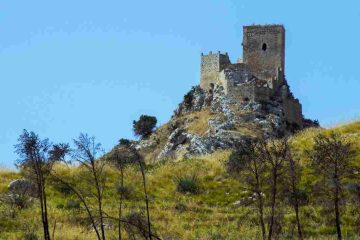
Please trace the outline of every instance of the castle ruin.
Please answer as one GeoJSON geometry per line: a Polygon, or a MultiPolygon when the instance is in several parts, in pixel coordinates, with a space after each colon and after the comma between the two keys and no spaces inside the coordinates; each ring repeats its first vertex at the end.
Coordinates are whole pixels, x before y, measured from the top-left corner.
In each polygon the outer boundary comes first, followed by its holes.
{"type": "Polygon", "coordinates": [[[228,54],[219,52],[215,53],[210,52],[208,55],[201,54],[201,66],[200,87],[204,90],[211,91],[216,83],[223,86],[225,94],[235,101],[248,101],[265,102],[277,98],[282,102],[284,118],[290,124],[296,125],[302,129],[302,108],[298,99],[294,98],[290,90],[284,75],[285,71],[285,28],[281,25],[252,25],[243,27],[243,59],[235,63],[231,63],[228,54]]]}

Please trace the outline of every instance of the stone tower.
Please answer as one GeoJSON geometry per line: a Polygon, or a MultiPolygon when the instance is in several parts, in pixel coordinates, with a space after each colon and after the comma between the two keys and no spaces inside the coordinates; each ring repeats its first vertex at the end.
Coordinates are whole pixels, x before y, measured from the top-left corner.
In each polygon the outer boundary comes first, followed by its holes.
{"type": "Polygon", "coordinates": [[[201,54],[201,74],[200,85],[202,89],[211,89],[213,85],[219,82],[219,73],[223,70],[226,65],[230,64],[230,61],[227,53],[223,54],[219,52],[215,53],[210,52],[208,55],[201,54]]]}
{"type": "Polygon", "coordinates": [[[252,25],[252,26],[243,26],[243,61],[258,78],[268,81],[271,86],[275,88],[283,83],[285,56],[285,28],[281,25],[252,25]]]}

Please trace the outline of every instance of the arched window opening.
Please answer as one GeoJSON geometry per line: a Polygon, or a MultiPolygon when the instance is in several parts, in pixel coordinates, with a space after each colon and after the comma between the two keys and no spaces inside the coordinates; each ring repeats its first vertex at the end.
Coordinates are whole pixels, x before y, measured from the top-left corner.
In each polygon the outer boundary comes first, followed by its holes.
{"type": "Polygon", "coordinates": [[[266,51],[267,49],[267,44],[265,43],[263,43],[262,48],[263,51],[266,51]]]}

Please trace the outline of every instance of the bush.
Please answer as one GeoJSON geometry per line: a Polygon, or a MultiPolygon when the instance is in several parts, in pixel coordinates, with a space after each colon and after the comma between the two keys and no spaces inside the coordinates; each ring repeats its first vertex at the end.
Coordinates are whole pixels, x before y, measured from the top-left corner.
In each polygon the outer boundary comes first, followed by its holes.
{"type": "Polygon", "coordinates": [[[144,138],[148,136],[152,133],[156,126],[157,121],[156,117],[152,116],[145,115],[141,115],[138,121],[133,120],[133,130],[135,135],[144,138]]]}
{"type": "Polygon", "coordinates": [[[353,183],[349,183],[347,186],[347,187],[349,191],[358,202],[360,203],[360,184],[353,183]]]}
{"type": "Polygon", "coordinates": [[[121,184],[116,184],[115,188],[116,188],[117,193],[121,195],[123,199],[130,199],[132,195],[132,189],[128,186],[121,186],[121,184]]]}
{"type": "Polygon", "coordinates": [[[69,200],[69,202],[68,200],[65,206],[66,209],[79,209],[80,207],[80,202],[78,201],[73,200],[69,200]]]}
{"type": "Polygon", "coordinates": [[[129,146],[131,143],[132,142],[128,139],[122,138],[119,140],[119,144],[122,146],[129,146]]]}
{"type": "Polygon", "coordinates": [[[36,234],[31,232],[29,233],[25,233],[23,237],[24,240],[38,240],[38,238],[36,234]]]}
{"type": "Polygon", "coordinates": [[[194,91],[195,93],[195,89],[193,86],[192,88],[188,93],[184,95],[184,101],[183,99],[185,107],[188,109],[192,107],[193,97],[194,91]]]}
{"type": "Polygon", "coordinates": [[[0,202],[5,202],[3,203],[7,204],[13,208],[24,209],[30,207],[33,201],[32,202],[32,198],[25,194],[5,194],[7,195],[0,196],[0,202]]]}
{"type": "Polygon", "coordinates": [[[147,228],[148,230],[147,222],[146,218],[142,212],[132,212],[127,215],[126,215],[124,219],[125,223],[125,231],[127,232],[129,239],[137,239],[137,236],[141,237],[145,239],[148,239],[148,235],[147,228]]]}
{"type": "Polygon", "coordinates": [[[187,210],[187,206],[183,203],[176,203],[175,208],[177,211],[182,212],[186,211],[187,210]]]}
{"type": "Polygon", "coordinates": [[[300,205],[304,205],[308,204],[308,200],[309,201],[307,192],[303,190],[297,190],[297,192],[293,193],[288,193],[288,200],[291,205],[294,205],[296,200],[297,200],[300,205]]]}
{"type": "Polygon", "coordinates": [[[190,193],[195,194],[199,193],[200,190],[197,177],[195,176],[197,175],[187,175],[185,176],[177,177],[174,179],[176,184],[177,184],[177,191],[181,193],[190,193]]]}

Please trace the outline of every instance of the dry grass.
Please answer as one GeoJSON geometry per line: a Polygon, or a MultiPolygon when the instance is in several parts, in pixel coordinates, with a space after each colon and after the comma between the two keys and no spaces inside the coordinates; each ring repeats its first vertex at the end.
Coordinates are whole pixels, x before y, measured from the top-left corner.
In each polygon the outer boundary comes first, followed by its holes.
{"type": "MultiPolygon", "coordinates": [[[[224,164],[231,151],[220,151],[213,154],[189,159],[179,159],[175,161],[163,161],[148,166],[147,177],[150,196],[151,217],[155,229],[163,239],[179,239],[186,240],[201,239],[205,240],[218,239],[244,239],[260,239],[259,230],[256,221],[257,217],[256,213],[252,207],[234,207],[233,203],[243,196],[239,182],[226,174],[224,164]],[[201,190],[199,194],[184,194],[177,192],[174,177],[185,174],[196,174],[199,180],[201,190]],[[181,212],[175,207],[180,204],[186,207],[181,212]]],[[[48,189],[49,201],[49,216],[52,230],[56,222],[55,239],[69,240],[82,239],[94,239],[94,233],[83,220],[87,218],[85,213],[79,209],[68,210],[60,207],[70,199],[77,199],[70,195],[65,195],[50,185],[48,189]]],[[[12,218],[7,215],[7,209],[0,205],[0,239],[22,239],[23,233],[30,230],[41,236],[40,214],[38,204],[34,204],[31,208],[18,212],[16,217],[12,218]]],[[[300,216],[307,216],[303,218],[307,239],[335,239],[334,228],[328,226],[319,208],[311,205],[302,208],[300,216]]],[[[143,196],[141,189],[141,176],[136,166],[127,168],[124,183],[133,189],[133,197],[125,203],[125,214],[144,209],[143,196]]],[[[292,145],[297,156],[306,162],[305,149],[311,147],[313,137],[320,132],[331,131],[324,129],[308,129],[292,137],[292,145]]],[[[108,177],[108,190],[105,196],[106,205],[105,210],[111,216],[117,216],[117,205],[118,197],[113,188],[119,178],[118,173],[110,167],[105,170],[108,177]]],[[[332,130],[342,133],[359,146],[360,140],[360,121],[348,125],[340,126],[332,130]]],[[[344,209],[344,233],[348,239],[359,239],[354,232],[353,224],[359,217],[351,213],[355,210],[350,208],[348,210],[344,209]]],[[[10,181],[21,177],[19,173],[0,171],[0,193],[5,193],[7,185],[10,181]]],[[[194,120],[189,125],[193,124],[192,129],[198,133],[202,131],[201,123],[212,116],[208,113],[204,112],[199,115],[191,116],[194,120]]],[[[62,165],[56,165],[56,173],[62,176],[75,177],[82,171],[78,168],[68,168],[62,165]]],[[[284,215],[285,221],[283,227],[285,233],[291,232],[294,215],[291,209],[284,207],[284,215]]],[[[161,144],[165,142],[168,130],[166,126],[158,129],[156,134],[161,144]]],[[[107,231],[108,239],[116,239],[116,224],[112,223],[107,231]]],[[[80,186],[86,182],[77,182],[80,186]]],[[[291,239],[290,235],[282,238],[291,239]]],[[[356,161],[360,163],[360,158],[356,161]]]]}

